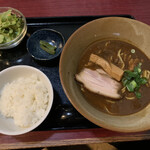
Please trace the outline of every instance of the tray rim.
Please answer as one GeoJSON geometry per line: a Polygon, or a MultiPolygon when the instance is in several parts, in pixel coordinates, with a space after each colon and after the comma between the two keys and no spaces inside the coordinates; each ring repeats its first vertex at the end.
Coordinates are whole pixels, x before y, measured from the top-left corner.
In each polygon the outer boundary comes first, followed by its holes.
{"type": "MultiPolygon", "coordinates": [[[[69,24],[71,24],[71,22],[75,22],[79,21],[84,22],[82,21],[87,22],[92,21],[92,20],[100,18],[109,17],[124,17],[132,19],[135,19],[135,17],[129,14],[117,14],[119,15],[115,14],[117,15],[113,14],[115,15],[99,15],[83,16],[64,16],[58,17],[60,16],[54,17],[26,17],[27,23],[27,25],[33,25],[33,23],[36,23],[34,24],[39,23],[35,21],[43,19],[41,20],[45,21],[50,20],[48,21],[52,23],[56,22],[55,23],[57,22],[62,23],[62,22],[66,23],[64,22],[69,21],[69,24]]],[[[47,23],[46,21],[45,23],[47,23]]]]}

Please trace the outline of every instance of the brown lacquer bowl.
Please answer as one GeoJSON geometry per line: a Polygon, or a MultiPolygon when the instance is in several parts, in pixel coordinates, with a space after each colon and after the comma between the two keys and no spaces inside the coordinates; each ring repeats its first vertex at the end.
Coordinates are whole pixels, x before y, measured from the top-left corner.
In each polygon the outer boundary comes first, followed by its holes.
{"type": "Polygon", "coordinates": [[[126,18],[116,17],[106,17],[108,18],[103,18],[92,21],[84,25],[74,32],[68,40],[62,52],[60,60],[60,64],[59,69],[61,82],[64,90],[68,98],[74,107],[86,118],[97,125],[110,130],[124,132],[137,132],[146,130],[150,129],[150,105],[146,106],[143,110],[133,114],[124,116],[115,116],[104,113],[98,110],[94,107],[89,104],[84,97],[81,92],[75,79],[75,75],[77,70],[78,63],[87,46],[96,41],[105,38],[114,38],[128,41],[139,48],[150,58],[150,26],[136,20],[126,18]]]}

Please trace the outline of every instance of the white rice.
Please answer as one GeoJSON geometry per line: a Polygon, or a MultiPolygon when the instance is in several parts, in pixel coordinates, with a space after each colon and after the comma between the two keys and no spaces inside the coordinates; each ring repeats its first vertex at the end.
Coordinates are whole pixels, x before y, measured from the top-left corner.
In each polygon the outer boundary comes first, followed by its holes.
{"type": "Polygon", "coordinates": [[[1,92],[0,99],[0,112],[6,117],[11,117],[14,119],[14,123],[19,126],[22,127],[29,127],[36,123],[44,114],[46,110],[49,100],[49,96],[47,88],[45,87],[43,83],[37,76],[37,75],[34,74],[29,77],[23,78],[19,78],[16,80],[15,80],[12,82],[5,85],[1,92]]]}

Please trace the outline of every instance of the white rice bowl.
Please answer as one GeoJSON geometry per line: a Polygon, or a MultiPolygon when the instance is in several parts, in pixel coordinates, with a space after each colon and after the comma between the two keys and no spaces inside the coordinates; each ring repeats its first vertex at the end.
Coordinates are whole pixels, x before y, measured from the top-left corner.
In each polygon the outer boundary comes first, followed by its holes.
{"type": "Polygon", "coordinates": [[[26,133],[34,129],[42,123],[45,119],[49,113],[51,109],[53,101],[53,89],[50,81],[44,73],[37,69],[33,67],[24,65],[18,65],[20,66],[16,66],[10,67],[0,72],[0,133],[8,135],[18,135],[26,133]]]}

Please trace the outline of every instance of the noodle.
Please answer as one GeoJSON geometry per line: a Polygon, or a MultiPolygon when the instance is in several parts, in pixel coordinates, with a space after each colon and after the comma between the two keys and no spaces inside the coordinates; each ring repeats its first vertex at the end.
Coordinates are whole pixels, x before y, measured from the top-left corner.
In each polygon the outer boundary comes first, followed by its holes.
{"type": "Polygon", "coordinates": [[[148,86],[150,85],[150,71],[148,70],[144,70],[142,76],[145,77],[148,81],[147,87],[148,86]]]}
{"type": "Polygon", "coordinates": [[[123,87],[121,90],[122,93],[124,93],[126,89],[126,87],[123,87]]]}
{"type": "Polygon", "coordinates": [[[113,115],[115,113],[110,112],[108,108],[106,106],[104,107],[105,109],[108,113],[113,115]]]}
{"type": "Polygon", "coordinates": [[[125,65],[124,61],[122,60],[121,53],[121,48],[118,52],[118,55],[117,55],[119,58],[122,64],[121,70],[122,69],[124,69],[125,65]]]}
{"type": "Polygon", "coordinates": [[[135,99],[134,95],[133,97],[126,97],[128,96],[124,97],[129,100],[131,100],[135,99]]]}

